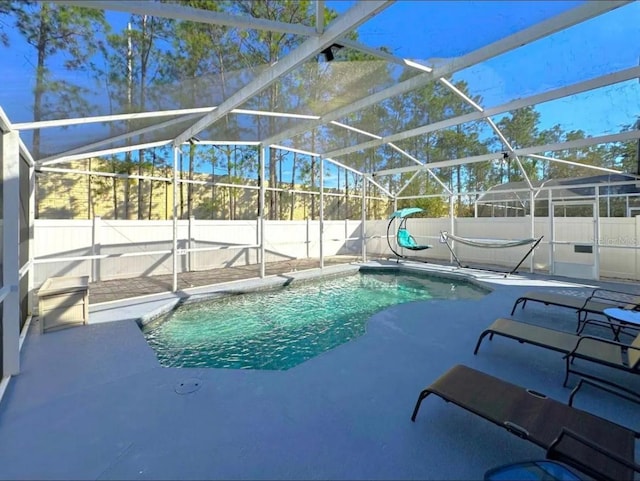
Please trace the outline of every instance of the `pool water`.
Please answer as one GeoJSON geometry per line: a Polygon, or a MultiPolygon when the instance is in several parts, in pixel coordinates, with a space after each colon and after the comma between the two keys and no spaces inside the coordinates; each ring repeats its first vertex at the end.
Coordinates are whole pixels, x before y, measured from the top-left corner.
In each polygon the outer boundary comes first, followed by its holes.
{"type": "Polygon", "coordinates": [[[167,367],[207,367],[220,368],[286,370],[337,346],[364,334],[366,321],[375,313],[392,305],[418,300],[441,299],[477,299],[487,292],[468,283],[406,274],[371,272],[360,272],[354,275],[298,283],[275,290],[245,294],[180,307],[168,315],[142,328],[147,341],[155,351],[161,364],[167,367]]]}

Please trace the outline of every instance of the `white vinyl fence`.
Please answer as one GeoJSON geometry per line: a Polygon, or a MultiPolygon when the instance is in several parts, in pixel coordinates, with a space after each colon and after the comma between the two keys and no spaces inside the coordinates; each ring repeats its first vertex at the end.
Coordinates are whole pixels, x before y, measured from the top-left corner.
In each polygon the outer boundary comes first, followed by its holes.
{"type": "MultiPolygon", "coordinates": [[[[173,244],[173,221],[105,220],[99,219],[93,220],[35,220],[35,287],[40,286],[48,277],[89,275],[92,281],[171,274],[173,267],[171,252],[173,244]],[[80,259],[90,255],[94,259],[80,259]]],[[[259,221],[215,221],[214,220],[179,220],[177,231],[179,260],[178,267],[180,272],[249,265],[259,263],[259,221]],[[190,253],[184,249],[194,249],[190,253]]],[[[265,261],[270,262],[320,256],[320,230],[318,221],[266,221],[265,226],[265,261]]],[[[324,221],[324,256],[343,255],[360,255],[361,249],[360,221],[324,221]]]]}
{"type": "MultiPolygon", "coordinates": [[[[453,226],[449,218],[426,219],[422,218],[408,219],[407,228],[420,244],[431,244],[433,248],[421,251],[404,253],[417,258],[438,260],[447,262],[452,259],[447,246],[440,242],[440,231],[446,231],[467,238],[501,239],[510,240],[544,236],[533,254],[534,270],[550,272],[551,238],[549,218],[543,217],[535,218],[533,236],[530,217],[510,218],[462,218],[454,219],[453,226]]],[[[598,246],[599,256],[599,272],[601,277],[640,280],[640,216],[637,217],[600,218],[598,246]]],[[[495,249],[472,247],[453,242],[455,252],[462,263],[492,265],[509,269],[514,267],[528,250],[528,246],[495,249]]],[[[556,238],[572,238],[593,243],[593,218],[556,218],[555,230],[556,238]]],[[[390,255],[386,240],[387,221],[372,221],[366,223],[367,247],[367,256],[390,255]]],[[[582,254],[574,252],[573,247],[556,246],[555,261],[580,262],[582,254]]],[[[521,271],[528,270],[531,264],[528,258],[521,267],[521,271]]]]}
{"type": "MultiPolygon", "coordinates": [[[[171,256],[173,228],[172,221],[97,220],[35,220],[35,259],[34,287],[39,287],[48,277],[89,275],[92,281],[159,275],[173,273],[171,256]],[[93,256],[93,259],[81,259],[82,256],[93,256]]],[[[259,262],[259,222],[253,221],[180,220],[177,231],[179,260],[178,267],[180,272],[255,264],[259,262]],[[190,253],[184,249],[196,249],[190,253]]],[[[427,219],[408,219],[408,229],[420,244],[432,244],[432,249],[409,253],[414,257],[449,262],[451,256],[446,246],[439,242],[441,231],[448,231],[467,238],[518,239],[532,237],[530,218],[463,218],[451,220],[447,218],[427,219]]],[[[640,279],[638,252],[640,244],[640,217],[600,218],[599,253],[600,276],[624,279],[640,279]]],[[[270,262],[320,256],[319,221],[266,221],[265,226],[265,261],[270,262]]],[[[362,256],[361,221],[324,221],[323,256],[344,255],[362,256]]],[[[454,248],[462,263],[495,265],[509,269],[515,266],[527,250],[528,246],[500,249],[491,249],[471,247],[458,243],[454,248]]],[[[386,238],[387,220],[366,221],[366,257],[391,257],[386,238]]],[[[533,237],[545,236],[533,256],[535,270],[549,271],[550,253],[549,222],[547,218],[536,218],[533,237]]],[[[556,232],[589,233],[593,222],[592,218],[556,218],[556,232]]],[[[561,254],[569,262],[581,256],[570,250],[563,251],[556,249],[556,262],[561,254]]],[[[530,264],[528,259],[520,269],[527,270],[530,264]]]]}

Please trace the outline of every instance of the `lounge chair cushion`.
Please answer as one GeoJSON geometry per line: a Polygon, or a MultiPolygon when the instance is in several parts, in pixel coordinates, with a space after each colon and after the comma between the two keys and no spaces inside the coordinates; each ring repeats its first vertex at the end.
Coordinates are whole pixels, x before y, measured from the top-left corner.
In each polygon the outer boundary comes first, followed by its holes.
{"type": "Polygon", "coordinates": [[[577,310],[582,310],[593,313],[602,313],[604,309],[614,307],[626,307],[629,305],[625,303],[621,304],[614,301],[608,302],[601,300],[591,300],[587,301],[587,297],[583,297],[544,291],[532,291],[526,293],[518,299],[537,302],[552,305],[571,308],[577,310]]]}
{"type": "MultiPolygon", "coordinates": [[[[564,427],[622,457],[633,462],[635,450],[635,432],[612,422],[516,385],[463,365],[456,365],[421,392],[415,407],[412,419],[417,415],[422,400],[430,394],[434,394],[498,425],[546,449],[552,445],[564,427]]],[[[563,461],[582,470],[586,465],[598,478],[613,479],[633,479],[633,471],[592,448],[573,439],[569,439],[560,446],[563,461]]]]}
{"type": "MultiPolygon", "coordinates": [[[[565,354],[573,350],[581,336],[570,333],[555,330],[506,318],[498,318],[484,331],[500,335],[561,352],[565,354]]],[[[585,339],[580,345],[579,349],[576,353],[576,357],[591,358],[612,364],[624,366],[624,359],[622,350],[619,346],[590,339],[585,339]]],[[[633,342],[639,342],[640,337],[633,342]]]]}

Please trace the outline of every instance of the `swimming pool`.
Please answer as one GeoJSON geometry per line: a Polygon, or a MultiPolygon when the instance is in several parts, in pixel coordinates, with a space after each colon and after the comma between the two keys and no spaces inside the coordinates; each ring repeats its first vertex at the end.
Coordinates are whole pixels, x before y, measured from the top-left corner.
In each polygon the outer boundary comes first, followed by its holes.
{"type": "Polygon", "coordinates": [[[168,367],[199,367],[286,370],[365,333],[366,320],[376,312],[392,305],[418,300],[441,299],[475,299],[483,296],[488,292],[468,282],[403,273],[367,270],[348,276],[300,282],[276,290],[256,292],[183,306],[143,328],[143,332],[150,346],[155,350],[161,365],[168,367]]]}

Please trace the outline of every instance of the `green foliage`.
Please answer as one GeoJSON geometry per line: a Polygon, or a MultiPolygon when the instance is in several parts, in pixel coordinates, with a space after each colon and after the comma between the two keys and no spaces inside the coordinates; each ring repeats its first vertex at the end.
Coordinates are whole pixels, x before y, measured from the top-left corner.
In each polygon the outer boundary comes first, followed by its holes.
{"type": "MultiPolygon", "coordinates": [[[[62,108],[66,116],[72,115],[81,116],[90,111],[90,106],[85,98],[81,95],[86,86],[75,85],[70,82],[56,79],[49,70],[49,63],[54,56],[60,55],[63,59],[63,65],[66,70],[81,70],[86,68],[92,55],[103,46],[99,33],[108,29],[103,12],[99,10],[60,5],[48,2],[10,2],[10,10],[13,15],[16,27],[27,43],[33,47],[37,58],[35,70],[36,83],[34,88],[33,121],[55,118],[62,108]]],[[[32,152],[37,159],[40,155],[40,131],[35,129],[34,134],[32,152]]]]}

